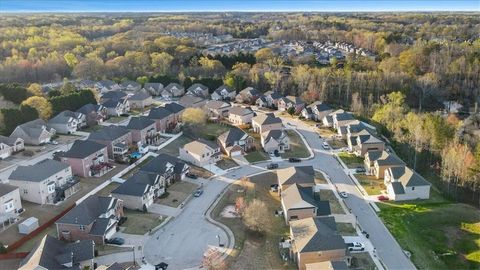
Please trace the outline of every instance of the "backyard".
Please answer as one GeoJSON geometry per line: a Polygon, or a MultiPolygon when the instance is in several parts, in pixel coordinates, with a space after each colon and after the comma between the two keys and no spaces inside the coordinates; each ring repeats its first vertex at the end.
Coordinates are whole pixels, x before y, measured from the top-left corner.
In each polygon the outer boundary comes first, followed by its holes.
{"type": "Polygon", "coordinates": [[[324,127],[319,127],[317,131],[322,138],[329,138],[336,135],[336,131],[335,133],[332,129],[324,127]]]}
{"type": "Polygon", "coordinates": [[[176,157],[177,156],[179,155],[179,148],[192,141],[194,140],[184,135],[183,135],[174,140],[164,147],[157,152],[162,153],[163,153],[171,155],[176,157]]]}
{"type": "Polygon", "coordinates": [[[129,234],[143,235],[156,227],[162,223],[165,218],[156,214],[150,213],[146,213],[139,211],[124,209],[127,220],[120,226],[125,228],[122,232],[129,234]]]}
{"type": "Polygon", "coordinates": [[[369,195],[378,195],[382,194],[382,191],[386,189],[386,188],[383,182],[383,179],[377,179],[375,176],[362,174],[356,174],[354,175],[368,194],[369,195]]]}
{"type": "Polygon", "coordinates": [[[173,207],[178,207],[190,195],[198,188],[198,185],[189,182],[183,181],[178,181],[168,187],[166,193],[159,197],[156,201],[157,203],[173,207]]]}
{"type": "Polygon", "coordinates": [[[215,141],[217,137],[231,128],[231,126],[223,123],[207,123],[203,125],[187,126],[184,129],[184,134],[189,137],[197,139],[198,138],[202,138],[206,140],[215,141]]]}
{"type": "Polygon", "coordinates": [[[338,157],[348,166],[346,167],[353,169],[358,167],[362,167],[364,166],[364,162],[363,158],[359,157],[356,156],[356,155],[345,152],[340,152],[339,154],[338,152],[338,157]]]}
{"type": "Polygon", "coordinates": [[[269,192],[270,184],[276,183],[276,177],[274,173],[269,172],[252,177],[249,182],[238,181],[231,185],[225,194],[215,208],[212,213],[213,218],[229,227],[233,232],[235,236],[235,246],[233,251],[227,261],[228,265],[228,269],[296,269],[293,263],[283,261],[279,255],[279,250],[278,245],[281,238],[288,235],[288,228],[281,217],[275,217],[273,212],[281,208],[279,196],[269,192]],[[244,196],[248,202],[254,198],[262,200],[268,207],[268,211],[272,214],[268,224],[266,224],[264,235],[260,237],[255,233],[251,233],[244,224],[240,218],[228,218],[221,215],[222,210],[227,206],[235,205],[236,198],[244,196]]]}
{"type": "Polygon", "coordinates": [[[433,191],[431,199],[426,201],[414,201],[399,203],[384,202],[377,205],[381,208],[380,216],[402,247],[410,252],[414,263],[420,269],[480,269],[480,217],[478,210],[468,205],[445,201],[439,194],[433,191]]]}
{"type": "Polygon", "coordinates": [[[286,130],[286,132],[290,140],[290,150],[286,151],[280,155],[283,158],[288,158],[293,157],[302,158],[306,158],[310,156],[310,152],[309,152],[307,147],[298,133],[292,130],[286,130]]]}

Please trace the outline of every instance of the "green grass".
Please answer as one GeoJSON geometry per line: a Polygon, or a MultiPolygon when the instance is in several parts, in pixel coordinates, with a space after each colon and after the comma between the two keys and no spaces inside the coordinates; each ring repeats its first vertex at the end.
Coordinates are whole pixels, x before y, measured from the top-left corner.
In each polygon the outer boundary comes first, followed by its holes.
{"type": "Polygon", "coordinates": [[[381,218],[403,248],[411,252],[413,261],[419,269],[480,269],[480,216],[477,209],[467,205],[447,202],[433,191],[431,200],[423,201],[416,201],[400,203],[379,203],[381,218]]]}
{"type": "Polygon", "coordinates": [[[363,174],[355,174],[355,176],[358,180],[362,186],[369,195],[378,195],[382,194],[381,191],[386,189],[386,188],[383,182],[383,179],[378,179],[374,176],[367,175],[363,174]]]}
{"type": "Polygon", "coordinates": [[[243,157],[247,160],[247,161],[251,163],[256,162],[268,160],[270,159],[268,155],[262,151],[258,150],[256,151],[250,152],[243,157]]]}
{"type": "Polygon", "coordinates": [[[141,162],[136,166],[130,170],[126,173],[121,176],[124,179],[126,179],[130,177],[135,173],[143,166],[152,159],[153,159],[153,156],[148,156],[141,162]]]}
{"type": "Polygon", "coordinates": [[[95,248],[98,252],[98,256],[102,256],[121,252],[129,251],[133,250],[131,248],[115,246],[111,245],[95,245],[95,248]]]}
{"type": "Polygon", "coordinates": [[[306,158],[310,156],[310,152],[309,152],[307,147],[298,133],[292,130],[286,130],[286,132],[290,140],[290,149],[281,154],[281,157],[284,158],[296,157],[299,158],[306,158]]]}
{"type": "Polygon", "coordinates": [[[173,156],[178,156],[179,154],[179,148],[192,141],[194,140],[186,136],[181,136],[171,142],[166,146],[159,150],[158,152],[163,153],[169,154],[173,156]]]}
{"type": "Polygon", "coordinates": [[[356,168],[360,166],[363,167],[364,165],[364,159],[360,157],[357,157],[356,155],[345,152],[342,152],[338,154],[338,157],[346,164],[348,168],[356,168]]]}
{"type": "Polygon", "coordinates": [[[56,226],[54,223],[43,231],[25,243],[17,249],[16,248],[15,252],[30,252],[35,246],[38,242],[40,242],[43,237],[48,234],[49,235],[54,237],[57,238],[57,233],[56,226]]]}
{"type": "Polygon", "coordinates": [[[118,116],[113,116],[115,117],[111,117],[107,120],[104,122],[113,123],[118,123],[128,118],[126,117],[120,116],[116,117],[118,116]]]}
{"type": "Polygon", "coordinates": [[[340,235],[345,236],[357,236],[356,230],[355,230],[354,226],[350,223],[337,223],[337,230],[340,235]]]}
{"type": "Polygon", "coordinates": [[[95,126],[91,126],[86,128],[80,131],[88,132],[92,132],[100,130],[103,126],[99,125],[93,125],[95,126]]]}
{"type": "Polygon", "coordinates": [[[112,182],[105,187],[96,193],[96,195],[101,196],[109,196],[113,190],[120,186],[120,183],[114,182],[112,182]]]}
{"type": "Polygon", "coordinates": [[[125,233],[130,234],[142,235],[148,232],[152,229],[161,224],[165,217],[150,213],[145,213],[138,211],[125,209],[125,215],[129,218],[121,226],[126,228],[122,231],[125,233]]]}
{"type": "Polygon", "coordinates": [[[167,189],[167,196],[162,197],[156,200],[156,204],[157,203],[165,205],[172,207],[177,207],[190,195],[198,188],[198,185],[188,182],[182,181],[178,181],[180,182],[176,182],[169,187],[167,189]]]}
{"type": "Polygon", "coordinates": [[[341,206],[337,198],[332,190],[326,189],[321,189],[320,192],[320,199],[323,200],[328,200],[330,204],[331,213],[334,214],[345,214],[345,212],[341,206]]]}
{"type": "Polygon", "coordinates": [[[208,140],[215,141],[217,137],[231,128],[231,126],[226,124],[216,123],[207,123],[203,125],[188,126],[184,127],[184,134],[189,137],[193,139],[194,138],[202,138],[208,140]]]}

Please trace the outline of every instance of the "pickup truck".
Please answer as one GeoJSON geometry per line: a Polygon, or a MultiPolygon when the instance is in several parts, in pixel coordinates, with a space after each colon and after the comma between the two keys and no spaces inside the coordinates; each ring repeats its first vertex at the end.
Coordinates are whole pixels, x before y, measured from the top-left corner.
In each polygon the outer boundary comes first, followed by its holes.
{"type": "Polygon", "coordinates": [[[353,242],[351,243],[346,243],[346,244],[348,251],[364,251],[365,249],[365,245],[363,243],[357,242],[353,242]]]}

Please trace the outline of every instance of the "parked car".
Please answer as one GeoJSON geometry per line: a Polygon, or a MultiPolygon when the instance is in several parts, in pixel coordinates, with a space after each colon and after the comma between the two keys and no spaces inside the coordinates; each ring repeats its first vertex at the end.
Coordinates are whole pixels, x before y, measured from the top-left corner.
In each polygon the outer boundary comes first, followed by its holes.
{"type": "Polygon", "coordinates": [[[115,237],[114,238],[108,239],[106,241],[107,244],[119,245],[123,245],[125,242],[125,240],[123,238],[115,237]]]}
{"type": "Polygon", "coordinates": [[[292,163],[296,163],[301,162],[301,159],[292,157],[293,158],[289,158],[289,162],[292,163]]]}
{"type": "Polygon", "coordinates": [[[59,144],[58,141],[52,140],[54,141],[50,141],[50,144],[54,145],[58,145],[59,144]]]}
{"type": "Polygon", "coordinates": [[[329,150],[330,148],[329,144],[326,142],[322,142],[322,146],[325,150],[329,150]]]}
{"type": "Polygon", "coordinates": [[[280,166],[276,163],[271,163],[267,165],[267,169],[276,169],[280,166]]]}
{"type": "Polygon", "coordinates": [[[376,198],[380,201],[388,201],[389,199],[389,197],[384,195],[380,195],[376,198]]]}
{"type": "Polygon", "coordinates": [[[203,193],[203,189],[197,189],[193,195],[195,197],[200,197],[203,193]]]}
{"type": "Polygon", "coordinates": [[[187,175],[186,176],[193,179],[197,179],[198,177],[194,174],[189,172],[185,174],[187,175]]]}
{"type": "Polygon", "coordinates": [[[365,173],[366,171],[367,170],[363,167],[357,167],[355,170],[356,173],[365,173]]]}
{"type": "Polygon", "coordinates": [[[348,193],[344,192],[340,192],[339,194],[341,198],[348,198],[348,193]]]}
{"type": "Polygon", "coordinates": [[[365,249],[365,245],[363,243],[357,242],[351,242],[353,243],[348,243],[346,244],[347,246],[348,251],[364,251],[365,249]]]}
{"type": "Polygon", "coordinates": [[[164,262],[162,262],[156,265],[155,266],[155,270],[166,270],[168,268],[168,264],[164,262]]]}

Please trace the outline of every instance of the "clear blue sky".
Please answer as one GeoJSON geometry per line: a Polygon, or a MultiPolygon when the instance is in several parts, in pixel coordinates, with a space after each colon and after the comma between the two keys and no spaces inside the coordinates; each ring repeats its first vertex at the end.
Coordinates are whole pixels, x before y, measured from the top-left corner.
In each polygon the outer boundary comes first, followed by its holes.
{"type": "Polygon", "coordinates": [[[480,12],[480,0],[438,0],[434,1],[430,0],[329,0],[325,1],[317,0],[293,0],[289,1],[285,0],[210,0],[206,1],[198,0],[105,0],[0,0],[0,12],[155,12],[220,11],[473,11],[480,12]]]}

